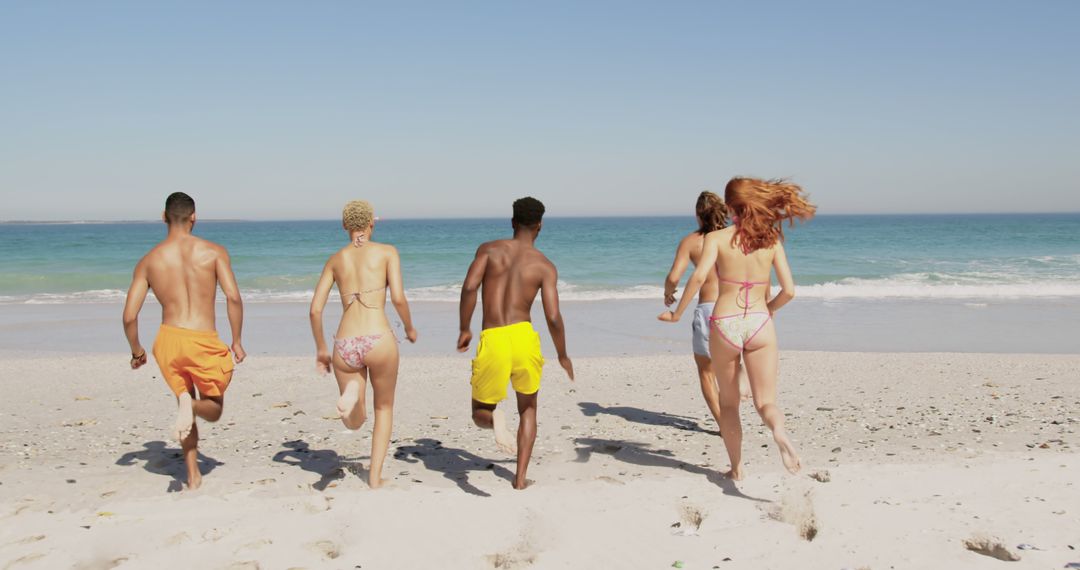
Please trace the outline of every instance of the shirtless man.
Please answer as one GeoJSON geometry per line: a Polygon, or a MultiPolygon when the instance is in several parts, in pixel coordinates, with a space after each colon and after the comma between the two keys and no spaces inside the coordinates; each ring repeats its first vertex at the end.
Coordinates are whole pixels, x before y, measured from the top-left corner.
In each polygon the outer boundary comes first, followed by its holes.
{"type": "Polygon", "coordinates": [[[242,362],[247,355],[241,345],[242,303],[226,248],[191,235],[196,220],[194,199],[183,193],[176,192],[167,197],[163,219],[169,228],[166,238],[147,253],[136,265],[123,312],[124,329],[131,349],[131,369],[137,369],[147,363],[147,354],[139,340],[138,315],[151,288],[162,308],[162,323],[153,347],[153,352],[164,379],[177,398],[178,406],[174,432],[182,447],[188,474],[188,489],[196,489],[202,484],[197,462],[198,433],[194,416],[216,423],[222,413],[224,393],[231,379],[235,363],[242,362]],[[219,283],[225,295],[232,336],[232,353],[218,337],[215,328],[215,304],[216,290],[219,283]]]}
{"type": "Polygon", "coordinates": [[[536,435],[536,417],[537,397],[544,360],[541,354],[540,339],[531,324],[531,306],[539,292],[547,323],[561,365],[572,381],[574,377],[572,363],[566,352],[564,324],[560,313],[557,289],[557,268],[533,245],[542,227],[543,203],[527,196],[514,202],[512,225],[514,232],[513,238],[488,242],[479,247],[462,286],[460,305],[460,333],[457,345],[458,352],[466,352],[472,339],[471,322],[477,299],[477,292],[482,286],[483,322],[476,355],[472,362],[472,417],[478,427],[495,430],[496,444],[505,451],[514,452],[514,441],[506,425],[504,414],[496,407],[507,395],[507,381],[511,382],[516,393],[520,419],[517,440],[517,469],[513,485],[514,489],[524,489],[528,483],[526,473],[536,435]]]}

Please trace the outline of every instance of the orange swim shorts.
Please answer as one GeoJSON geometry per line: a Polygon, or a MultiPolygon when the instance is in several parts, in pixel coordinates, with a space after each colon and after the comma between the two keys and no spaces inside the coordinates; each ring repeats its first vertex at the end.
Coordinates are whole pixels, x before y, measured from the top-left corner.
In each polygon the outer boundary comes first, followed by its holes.
{"type": "Polygon", "coordinates": [[[165,381],[177,396],[195,387],[201,396],[222,396],[231,380],[234,368],[234,361],[228,348],[219,338],[215,330],[195,330],[165,325],[161,325],[152,350],[165,381]]]}

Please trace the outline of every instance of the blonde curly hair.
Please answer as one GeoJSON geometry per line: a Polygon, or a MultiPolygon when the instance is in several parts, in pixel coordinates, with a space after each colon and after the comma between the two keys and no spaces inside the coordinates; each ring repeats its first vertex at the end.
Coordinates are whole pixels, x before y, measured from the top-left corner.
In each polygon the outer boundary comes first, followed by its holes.
{"type": "Polygon", "coordinates": [[[342,220],[344,228],[349,231],[360,231],[368,229],[372,225],[374,218],[372,205],[368,202],[363,200],[355,200],[347,203],[343,209],[342,220]]]}

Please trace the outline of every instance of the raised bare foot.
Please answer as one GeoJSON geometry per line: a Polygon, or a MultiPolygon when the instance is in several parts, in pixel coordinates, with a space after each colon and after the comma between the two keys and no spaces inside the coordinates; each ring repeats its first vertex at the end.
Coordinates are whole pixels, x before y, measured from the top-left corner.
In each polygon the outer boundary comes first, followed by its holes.
{"type": "Polygon", "coordinates": [[[177,414],[174,426],[174,434],[179,442],[183,442],[191,432],[194,421],[194,416],[192,404],[192,398],[189,393],[185,392],[178,396],[178,405],[177,414]]]}
{"type": "Polygon", "coordinates": [[[740,481],[744,479],[745,473],[741,466],[739,467],[735,467],[725,472],[721,473],[721,476],[730,479],[734,481],[740,481]]]}
{"type": "Polygon", "coordinates": [[[779,431],[774,434],[774,439],[779,447],[782,461],[789,473],[796,474],[801,468],[801,462],[792,443],[787,436],[785,432],[779,431]]]}
{"type": "Polygon", "coordinates": [[[499,449],[508,454],[515,454],[517,450],[515,436],[507,427],[504,413],[499,409],[495,409],[492,414],[493,427],[495,436],[496,443],[499,449]]]}
{"type": "Polygon", "coordinates": [[[337,405],[338,416],[343,418],[352,413],[359,400],[360,389],[360,385],[358,381],[354,380],[349,382],[339,398],[337,405]]]}

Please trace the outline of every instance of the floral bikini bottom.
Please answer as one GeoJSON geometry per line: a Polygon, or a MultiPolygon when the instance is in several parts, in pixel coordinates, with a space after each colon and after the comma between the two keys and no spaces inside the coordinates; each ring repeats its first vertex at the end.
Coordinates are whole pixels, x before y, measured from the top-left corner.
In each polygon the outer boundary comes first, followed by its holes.
{"type": "Polygon", "coordinates": [[[371,351],[380,339],[385,336],[393,336],[391,332],[369,335],[363,335],[341,338],[336,338],[334,341],[335,347],[342,360],[349,366],[355,369],[359,369],[365,367],[364,358],[371,351]]]}
{"type": "Polygon", "coordinates": [[[742,352],[746,346],[769,321],[771,317],[768,312],[747,312],[740,314],[709,318],[711,325],[729,345],[742,352]]]}

